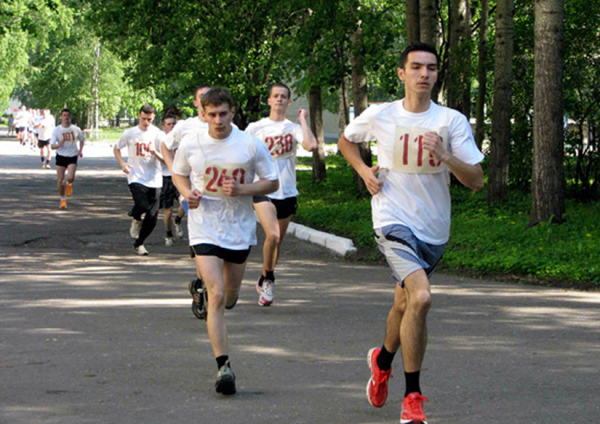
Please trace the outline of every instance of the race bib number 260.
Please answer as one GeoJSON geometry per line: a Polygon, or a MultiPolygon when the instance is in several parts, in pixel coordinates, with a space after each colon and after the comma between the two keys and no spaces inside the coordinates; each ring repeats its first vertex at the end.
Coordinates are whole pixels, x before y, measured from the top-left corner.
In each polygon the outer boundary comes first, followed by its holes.
{"type": "Polygon", "coordinates": [[[244,185],[248,179],[247,174],[247,165],[243,163],[222,163],[206,162],[204,175],[203,179],[204,183],[204,188],[203,193],[209,196],[219,198],[232,198],[223,192],[223,181],[229,177],[244,185]]]}
{"type": "Polygon", "coordinates": [[[435,131],[442,140],[444,149],[448,150],[448,134],[447,127],[443,127],[435,129],[431,129],[416,127],[409,127],[397,126],[395,131],[394,142],[393,169],[399,171],[415,173],[438,173],[446,170],[441,161],[436,160],[431,153],[423,148],[423,138],[424,134],[430,131],[435,131]]]}

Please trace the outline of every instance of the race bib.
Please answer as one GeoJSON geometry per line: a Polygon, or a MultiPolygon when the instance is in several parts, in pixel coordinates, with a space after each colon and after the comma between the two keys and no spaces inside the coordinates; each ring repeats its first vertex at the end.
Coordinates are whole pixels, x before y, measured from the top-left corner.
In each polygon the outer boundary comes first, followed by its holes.
{"type": "Polygon", "coordinates": [[[244,185],[248,179],[249,166],[245,163],[223,163],[205,162],[205,170],[203,178],[204,184],[203,194],[213,197],[226,199],[232,197],[223,193],[223,183],[226,177],[231,177],[239,183],[244,185]]]}
{"type": "Polygon", "coordinates": [[[145,158],[152,157],[152,152],[154,149],[151,142],[145,142],[141,140],[136,140],[135,143],[135,157],[140,158],[145,158]]]}
{"type": "Polygon", "coordinates": [[[296,143],[294,138],[291,133],[275,136],[267,136],[264,141],[269,149],[270,153],[274,160],[277,160],[294,156],[296,152],[296,143]]]}
{"type": "Polygon", "coordinates": [[[441,161],[435,160],[432,154],[423,148],[423,137],[426,132],[435,131],[442,140],[443,148],[448,150],[448,132],[447,127],[441,127],[433,130],[426,128],[397,126],[395,132],[394,141],[393,170],[414,173],[439,173],[446,170],[441,161]]]}

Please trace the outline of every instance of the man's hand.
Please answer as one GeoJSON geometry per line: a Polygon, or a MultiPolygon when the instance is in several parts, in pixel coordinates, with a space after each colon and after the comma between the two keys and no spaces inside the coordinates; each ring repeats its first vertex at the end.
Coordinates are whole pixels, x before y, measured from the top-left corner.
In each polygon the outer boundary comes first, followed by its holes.
{"type": "Polygon", "coordinates": [[[129,174],[131,172],[129,171],[133,169],[133,166],[125,162],[124,162],[120,165],[122,166],[122,170],[125,174],[129,174]]]}
{"type": "Polygon", "coordinates": [[[240,186],[241,186],[235,179],[230,176],[224,176],[223,180],[222,189],[224,194],[231,197],[235,197],[239,195],[240,195],[240,186]]]}
{"type": "Polygon", "coordinates": [[[195,209],[199,207],[199,205],[202,195],[197,189],[195,189],[189,192],[189,193],[185,198],[188,203],[188,208],[191,209],[195,209]]]}
{"type": "Polygon", "coordinates": [[[82,150],[79,150],[78,155],[79,158],[82,158],[83,157],[83,153],[82,150]]]}
{"type": "Polygon", "coordinates": [[[423,139],[423,148],[428,151],[432,154],[435,160],[440,161],[445,161],[448,157],[450,155],[449,152],[444,149],[441,139],[436,132],[431,131],[424,134],[423,139]]]}
{"type": "Polygon", "coordinates": [[[379,166],[374,166],[369,168],[369,172],[365,175],[361,175],[369,192],[374,196],[380,192],[384,182],[378,179],[377,174],[380,170],[379,166]]]}
{"type": "Polygon", "coordinates": [[[299,109],[298,114],[298,119],[307,119],[309,116],[309,112],[305,109],[299,109]]]}

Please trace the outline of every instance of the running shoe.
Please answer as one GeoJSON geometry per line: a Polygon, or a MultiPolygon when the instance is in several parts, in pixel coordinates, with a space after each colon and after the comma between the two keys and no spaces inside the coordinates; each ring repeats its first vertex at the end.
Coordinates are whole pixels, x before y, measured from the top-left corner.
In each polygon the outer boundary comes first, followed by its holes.
{"type": "Polygon", "coordinates": [[[45,166],[46,169],[51,169],[51,165],[48,163],[46,163],[45,166]]]}
{"type": "Polygon", "coordinates": [[[165,246],[170,247],[174,246],[174,241],[172,237],[165,237],[165,246]]]}
{"type": "Polygon", "coordinates": [[[65,199],[61,199],[60,201],[59,208],[62,209],[66,209],[67,207],[67,201],[65,199]]]}
{"type": "Polygon", "coordinates": [[[194,314],[197,318],[202,320],[206,319],[207,313],[207,293],[202,280],[196,279],[190,282],[188,286],[190,293],[193,298],[192,306],[192,310],[194,314]]]}
{"type": "Polygon", "coordinates": [[[41,168],[44,169],[45,169],[45,165],[42,161],[41,168]]]}
{"type": "Polygon", "coordinates": [[[236,393],[235,380],[235,376],[231,369],[229,361],[220,368],[218,372],[217,379],[215,383],[216,392],[225,395],[232,395],[236,393]]]}
{"type": "Polygon", "coordinates": [[[378,408],[383,407],[387,399],[388,391],[388,381],[391,376],[391,369],[386,371],[380,370],[377,364],[377,358],[381,351],[381,347],[376,348],[369,349],[367,360],[371,372],[371,376],[366,387],[366,392],[369,403],[374,407],[378,408]]]}
{"type": "Polygon", "coordinates": [[[274,299],[274,284],[272,280],[263,279],[262,287],[257,284],[256,286],[259,294],[258,305],[261,306],[269,306],[273,303],[274,299]]]}
{"type": "Polygon", "coordinates": [[[176,237],[181,239],[182,238],[184,237],[184,231],[182,227],[181,223],[174,222],[174,226],[175,232],[176,237]]]}
{"type": "Polygon", "coordinates": [[[143,246],[145,245],[141,245],[139,246],[134,248],[135,253],[141,256],[148,256],[149,254],[148,250],[143,246]]]}
{"type": "Polygon", "coordinates": [[[427,424],[426,417],[423,410],[423,401],[428,402],[428,399],[417,392],[412,392],[405,397],[403,401],[402,408],[400,423],[403,424],[427,424]]]}
{"type": "Polygon", "coordinates": [[[71,197],[72,196],[73,188],[73,184],[71,183],[72,184],[67,184],[66,189],[66,195],[67,197],[71,197]]]}
{"type": "Polygon", "coordinates": [[[139,221],[135,219],[132,219],[132,222],[130,228],[130,234],[131,238],[135,239],[139,238],[140,230],[142,225],[142,221],[139,221]]]}

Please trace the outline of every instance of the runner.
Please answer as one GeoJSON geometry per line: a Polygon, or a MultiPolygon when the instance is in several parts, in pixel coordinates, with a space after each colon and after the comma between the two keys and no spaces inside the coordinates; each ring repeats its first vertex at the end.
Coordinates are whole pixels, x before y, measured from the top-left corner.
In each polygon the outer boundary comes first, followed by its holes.
{"type": "Polygon", "coordinates": [[[291,103],[291,91],[288,86],[279,83],[273,85],[269,92],[268,103],[270,107],[270,113],[268,117],[249,125],[244,131],[261,139],[268,147],[272,156],[276,162],[280,185],[277,191],[266,196],[255,196],[253,200],[256,213],[265,233],[265,241],[263,247],[263,260],[262,273],[256,284],[256,290],[259,295],[258,306],[269,306],[274,302],[275,267],[279,257],[281,244],[286,234],[292,215],[297,211],[296,162],[296,152],[297,144],[301,144],[304,149],[311,152],[317,148],[317,142],[306,120],[309,112],[301,108],[298,113],[299,124],[293,123],[286,118],[286,112],[291,103]]]}
{"type": "MultiPolygon", "coordinates": [[[[160,209],[164,209],[163,223],[164,223],[166,233],[165,244],[168,248],[174,245],[172,226],[172,208],[174,204],[174,200],[180,196],[173,184],[171,174],[166,164],[161,164],[163,179],[160,200],[160,209]]],[[[163,117],[162,128],[165,138],[171,131],[176,124],[176,118],[172,115],[167,115],[163,117]]],[[[182,238],[184,234],[180,224],[182,217],[186,214],[183,208],[180,204],[176,218],[180,222],[175,226],[177,238],[182,238]]]]}
{"type": "Polygon", "coordinates": [[[39,130],[38,139],[38,146],[40,150],[41,164],[42,168],[51,169],[50,162],[51,150],[49,145],[51,136],[53,131],[55,127],[55,122],[54,118],[50,113],[49,109],[44,109],[42,112],[42,120],[37,124],[38,132],[39,130]]]}
{"type": "Polygon", "coordinates": [[[426,319],[431,303],[431,297],[429,277],[442,257],[449,236],[450,216],[449,170],[462,184],[476,191],[483,187],[483,173],[480,164],[483,156],[476,146],[468,120],[457,111],[437,105],[431,101],[431,91],[437,79],[439,59],[435,48],[427,44],[415,43],[406,48],[400,58],[401,65],[396,72],[405,86],[406,97],[402,100],[371,106],[347,127],[339,141],[339,146],[343,155],[363,179],[372,196],[372,213],[376,240],[397,280],[394,303],[388,315],[384,342],[382,348],[373,348],[368,353],[368,363],[372,374],[367,386],[367,397],[373,407],[382,407],[386,401],[392,361],[397,350],[401,348],[405,375],[406,389],[400,423],[427,423],[422,402],[427,401],[420,390],[420,372],[425,352],[427,336],[426,319]],[[357,143],[377,140],[379,166],[369,167],[362,161],[357,143]]]}
{"type": "Polygon", "coordinates": [[[203,112],[209,127],[208,131],[187,136],[182,141],[174,159],[173,170],[173,180],[180,192],[187,199],[190,208],[188,220],[189,240],[198,270],[204,278],[208,295],[207,329],[218,369],[215,387],[218,394],[230,395],[236,393],[235,378],[229,361],[227,328],[225,323],[224,310],[233,308],[237,302],[250,246],[256,244],[256,220],[252,207],[252,196],[270,193],[278,189],[277,171],[266,145],[256,138],[233,127],[232,122],[235,112],[231,95],[225,88],[214,88],[202,97],[203,112]],[[255,175],[259,175],[259,180],[251,183],[255,175]]]}
{"type": "Polygon", "coordinates": [[[12,133],[13,135],[15,132],[14,119],[12,111],[8,116],[8,126],[7,137],[10,137],[12,133]]]}
{"type": "Polygon", "coordinates": [[[57,184],[60,197],[59,209],[67,209],[67,202],[66,197],[72,196],[73,188],[77,166],[78,158],[83,157],[84,137],[83,133],[78,126],[71,123],[71,113],[69,109],[63,109],[60,114],[61,125],[54,128],[51,138],[51,148],[56,151],[55,161],[57,173],[57,184]],[[79,140],[79,148],[77,148],[77,140],[79,140]],[[65,181],[65,172],[68,171],[67,176],[65,181]]]}
{"type": "Polygon", "coordinates": [[[27,128],[30,118],[30,114],[27,110],[26,106],[23,105],[17,113],[15,117],[14,124],[18,141],[23,145],[25,145],[27,141],[27,128]]]}
{"type": "Polygon", "coordinates": [[[162,173],[161,164],[163,160],[159,152],[161,143],[164,139],[164,134],[152,124],[155,116],[155,110],[153,106],[146,104],[141,107],[138,115],[139,125],[125,131],[113,149],[114,154],[127,178],[130,191],[133,197],[134,205],[128,215],[132,217],[130,229],[130,236],[135,239],[133,247],[136,254],[145,256],[150,254],[143,244],[155,227],[158,219],[159,202],[162,183],[162,173]],[[128,162],[124,161],[121,154],[121,149],[128,147],[128,162]]]}

